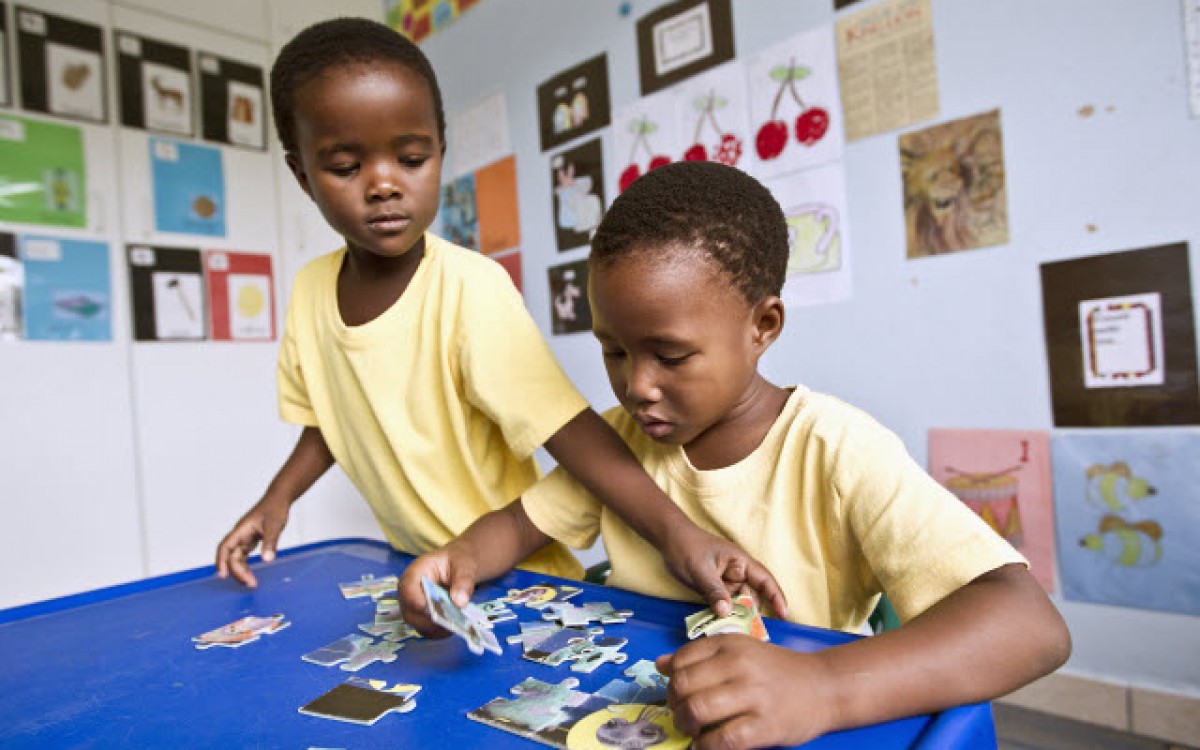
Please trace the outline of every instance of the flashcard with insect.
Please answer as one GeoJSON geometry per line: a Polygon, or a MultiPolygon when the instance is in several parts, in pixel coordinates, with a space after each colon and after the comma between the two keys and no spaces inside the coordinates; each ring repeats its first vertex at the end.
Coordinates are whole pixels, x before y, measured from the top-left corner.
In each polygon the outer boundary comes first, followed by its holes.
{"type": "Polygon", "coordinates": [[[719,618],[709,609],[705,609],[688,616],[685,620],[688,639],[725,633],[742,633],[763,641],[768,641],[769,637],[764,623],[753,598],[743,595],[734,598],[732,611],[729,615],[719,618]]]}
{"type": "Polygon", "coordinates": [[[566,748],[567,732],[575,722],[606,707],[610,701],[574,689],[580,684],[577,678],[569,677],[556,684],[546,683],[529,677],[510,689],[516,698],[498,697],[468,714],[469,719],[555,747],[566,748]]]}
{"type": "Polygon", "coordinates": [[[581,588],[565,584],[541,583],[524,589],[511,589],[503,599],[511,604],[523,604],[527,607],[534,609],[543,609],[550,603],[567,601],[582,592],[581,588]]]}
{"type": "Polygon", "coordinates": [[[542,617],[546,620],[556,621],[564,627],[588,625],[594,621],[603,624],[610,624],[623,623],[634,614],[631,609],[615,610],[609,602],[596,602],[586,603],[579,606],[568,603],[553,602],[545,605],[542,617]]]}
{"type": "Polygon", "coordinates": [[[339,589],[345,599],[356,598],[366,596],[376,599],[395,594],[398,578],[393,575],[376,578],[371,574],[364,574],[359,581],[339,583],[339,589]]]}
{"type": "Polygon", "coordinates": [[[343,671],[356,671],[376,661],[391,663],[397,659],[395,652],[404,647],[402,643],[385,640],[375,644],[371,638],[357,635],[349,635],[301,657],[305,661],[327,667],[340,663],[343,671]]]}
{"type": "Polygon", "coordinates": [[[266,617],[248,616],[216,629],[208,631],[192,638],[196,648],[202,650],[215,646],[232,648],[242,646],[259,639],[261,634],[273,634],[289,626],[290,622],[284,620],[283,613],[266,617]]]}
{"type": "Polygon", "coordinates": [[[464,608],[460,608],[452,601],[448,592],[442,587],[426,578],[422,578],[422,586],[427,599],[431,618],[438,624],[466,640],[468,647],[474,654],[481,655],[485,649],[497,654],[502,654],[502,649],[485,615],[474,605],[469,604],[464,608]]]}
{"type": "Polygon", "coordinates": [[[371,726],[387,713],[406,713],[417,707],[414,698],[421,686],[398,684],[389,688],[384,681],[353,677],[298,709],[301,714],[371,726]]]}

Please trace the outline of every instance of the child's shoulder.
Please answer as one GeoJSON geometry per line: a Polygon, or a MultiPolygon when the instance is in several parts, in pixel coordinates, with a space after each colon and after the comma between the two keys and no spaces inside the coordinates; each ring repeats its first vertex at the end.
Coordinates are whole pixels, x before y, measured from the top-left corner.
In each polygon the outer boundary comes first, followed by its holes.
{"type": "Polygon", "coordinates": [[[898,440],[893,433],[866,411],[830,394],[813,391],[803,386],[797,386],[791,395],[780,418],[786,421],[788,431],[808,441],[817,441],[832,446],[844,447],[851,444],[871,444],[883,438],[898,440]]]}
{"type": "Polygon", "coordinates": [[[511,286],[511,280],[503,266],[489,257],[470,249],[462,247],[431,233],[427,235],[427,256],[437,264],[447,279],[457,279],[469,284],[506,284],[511,286]]]}

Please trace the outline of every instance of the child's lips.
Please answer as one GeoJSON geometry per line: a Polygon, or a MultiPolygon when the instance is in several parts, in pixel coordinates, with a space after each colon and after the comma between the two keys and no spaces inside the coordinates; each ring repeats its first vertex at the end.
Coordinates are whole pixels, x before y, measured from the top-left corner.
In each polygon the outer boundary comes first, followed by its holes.
{"type": "Polygon", "coordinates": [[[638,423],[646,434],[653,438],[660,438],[670,433],[673,428],[671,423],[655,417],[645,416],[637,418],[638,423]]]}
{"type": "Polygon", "coordinates": [[[410,223],[410,218],[397,214],[387,214],[370,218],[367,222],[368,227],[376,232],[385,233],[395,233],[402,232],[407,229],[410,223]]]}

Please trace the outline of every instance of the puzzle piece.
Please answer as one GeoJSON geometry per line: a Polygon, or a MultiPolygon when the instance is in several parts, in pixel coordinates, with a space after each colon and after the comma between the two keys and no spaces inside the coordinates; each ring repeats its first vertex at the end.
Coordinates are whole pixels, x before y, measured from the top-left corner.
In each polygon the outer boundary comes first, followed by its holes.
{"type": "Polygon", "coordinates": [[[300,708],[299,712],[308,715],[366,725],[372,725],[388,712],[404,713],[416,707],[413,697],[421,688],[415,685],[397,685],[389,688],[383,681],[352,677],[345,682],[300,708]]]}
{"type": "Polygon", "coordinates": [[[489,623],[493,624],[516,619],[517,615],[508,607],[508,603],[506,599],[502,597],[496,599],[480,603],[476,605],[479,609],[486,617],[489,623]]]}
{"type": "Polygon", "coordinates": [[[398,580],[394,575],[385,576],[377,579],[371,574],[364,574],[359,581],[339,583],[339,588],[344,598],[348,599],[369,596],[374,600],[395,592],[398,580]]]}
{"type": "Polygon", "coordinates": [[[645,687],[635,682],[630,682],[618,679],[613,679],[593,694],[596,696],[608,700],[615,704],[665,704],[667,697],[667,693],[665,685],[661,688],[651,687],[645,687]]]}
{"type": "Polygon", "coordinates": [[[753,599],[745,594],[734,598],[732,612],[723,618],[717,618],[711,609],[704,609],[685,618],[688,639],[694,639],[701,636],[708,636],[724,633],[743,633],[763,641],[769,640],[765,625],[753,599]]]}
{"type": "Polygon", "coordinates": [[[519,697],[514,699],[496,698],[467,715],[472,719],[495,725],[499,722],[516,726],[532,732],[538,732],[568,719],[569,715],[564,709],[583,705],[590,696],[586,693],[573,690],[579,683],[577,678],[569,677],[556,684],[550,684],[529,677],[509,690],[519,697]]]}
{"type": "Polygon", "coordinates": [[[376,661],[390,663],[397,659],[395,653],[405,644],[386,640],[374,644],[370,638],[357,635],[350,635],[302,656],[302,660],[328,667],[341,663],[341,669],[347,671],[356,671],[376,661]]]}
{"type": "Polygon", "coordinates": [[[593,644],[588,635],[572,629],[560,629],[530,648],[525,650],[523,658],[550,666],[559,666],[565,661],[577,659],[585,653],[593,644]]]}
{"type": "Polygon", "coordinates": [[[396,652],[402,648],[405,644],[394,641],[385,640],[378,643],[370,645],[356,652],[344,663],[340,665],[341,670],[355,672],[374,662],[390,663],[397,660],[396,652]]]}
{"type": "Polygon", "coordinates": [[[523,589],[511,589],[503,599],[512,604],[523,604],[529,608],[540,609],[553,602],[563,602],[583,592],[581,588],[564,584],[557,585],[548,583],[542,583],[523,589]]]}
{"type": "Polygon", "coordinates": [[[191,638],[196,648],[202,650],[215,646],[236,648],[258,640],[262,634],[273,634],[289,626],[291,623],[284,620],[283,613],[266,617],[247,616],[221,627],[191,638]]]}
{"type": "Polygon", "coordinates": [[[577,606],[567,602],[551,602],[545,606],[542,615],[543,619],[558,621],[563,627],[587,625],[594,620],[604,624],[626,623],[627,618],[633,615],[632,610],[615,610],[609,602],[591,602],[577,606]]]}
{"type": "MultiPolygon", "coordinates": [[[[545,621],[519,622],[520,633],[508,636],[505,640],[511,644],[522,643],[523,651],[527,651],[555,633],[564,629],[556,623],[545,621]]],[[[586,628],[569,628],[581,634],[599,635],[603,632],[602,628],[594,626],[586,628]]]]}
{"type": "Polygon", "coordinates": [[[363,623],[358,626],[361,631],[373,636],[383,636],[384,640],[395,641],[402,641],[412,638],[418,638],[422,637],[418,631],[403,620],[400,613],[399,602],[395,599],[383,598],[376,601],[376,613],[373,623],[363,623]]]}
{"type": "Polygon", "coordinates": [[[620,651],[628,642],[627,638],[604,636],[592,640],[592,645],[573,661],[571,670],[581,672],[590,673],[606,662],[621,664],[625,662],[628,656],[620,651]]]}
{"type": "Polygon", "coordinates": [[[649,660],[641,659],[623,671],[625,675],[633,678],[637,684],[645,688],[665,688],[669,682],[668,678],[657,670],[655,663],[649,660]]]}
{"type": "Polygon", "coordinates": [[[429,607],[431,617],[436,623],[465,639],[470,650],[477,655],[482,654],[485,649],[501,655],[502,650],[486,617],[479,608],[469,604],[466,608],[460,608],[453,602],[445,589],[426,578],[422,578],[422,584],[429,607]]]}

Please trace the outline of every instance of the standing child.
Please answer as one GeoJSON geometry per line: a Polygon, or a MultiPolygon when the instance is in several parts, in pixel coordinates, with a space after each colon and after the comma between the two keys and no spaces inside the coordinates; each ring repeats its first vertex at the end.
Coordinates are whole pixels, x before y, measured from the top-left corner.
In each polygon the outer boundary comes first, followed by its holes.
{"type": "MultiPolygon", "coordinates": [[[[304,426],[296,446],[261,498],[217,547],[217,573],[256,586],[246,558],[261,540],[264,559],[271,560],[292,503],[337,461],[366,498],[393,548],[418,554],[449,542],[479,516],[516,498],[539,477],[533,451],[542,444],[564,468],[667,552],[680,579],[726,611],[730,605],[727,590],[748,583],[778,601],[778,587],[765,570],[735,546],[694,526],[658,489],[614,432],[592,411],[561,371],[501,265],[425,232],[438,211],[445,122],[440,92],[430,63],[415,45],[383,24],[346,18],[319,23],[301,32],[282,49],[270,72],[275,123],[292,173],[333,229],[345,238],[346,247],[306,264],[294,281],[278,363],[279,408],[285,420],[304,426]]],[[[567,549],[555,546],[528,560],[529,568],[578,578],[581,567],[567,549]]]]}
{"type": "MultiPolygon", "coordinates": [[[[885,592],[906,624],[895,630],[816,653],[799,653],[737,634],[701,639],[658,661],[669,679],[676,726],[697,738],[695,748],[793,745],[832,731],[1002,696],[1063,664],[1071,646],[1064,623],[1016,551],[912,461],[899,439],[860,410],[800,386],[785,388],[769,383],[758,371],[758,360],[783,331],[784,309],[780,296],[788,255],[787,224],[771,193],[743,172],[714,163],[685,162],[656,169],[634,182],[611,206],[593,239],[589,278],[594,330],[619,407],[605,414],[654,478],[697,524],[741,545],[763,561],[784,588],[792,621],[857,632],[885,592]]],[[[493,577],[550,539],[587,547],[601,532],[613,568],[609,583],[658,597],[693,598],[668,575],[662,556],[568,476],[557,470],[506,508],[483,517],[453,543],[410,564],[399,584],[405,618],[427,634],[440,631],[426,617],[418,579],[424,574],[447,586],[458,603],[467,600],[476,581],[493,577]]]]}

